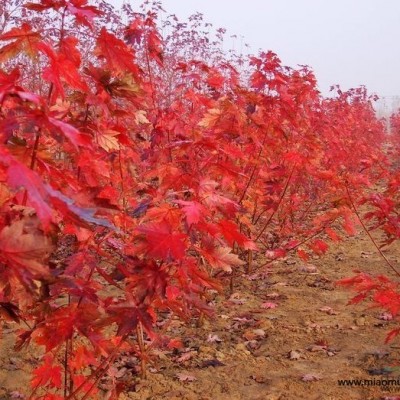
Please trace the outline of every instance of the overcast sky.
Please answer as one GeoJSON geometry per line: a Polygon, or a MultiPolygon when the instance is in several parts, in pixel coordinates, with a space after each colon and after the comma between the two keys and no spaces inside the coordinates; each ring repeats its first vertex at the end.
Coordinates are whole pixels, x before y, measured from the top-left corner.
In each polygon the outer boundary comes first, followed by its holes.
{"type": "MultiPolygon", "coordinates": [[[[368,90],[381,96],[400,96],[400,0],[209,0],[162,0],[163,7],[169,13],[173,13],[183,19],[197,11],[203,13],[205,21],[213,23],[214,28],[222,27],[227,29],[228,48],[234,45],[236,50],[240,49],[241,36],[245,37],[242,42],[249,44],[252,52],[257,53],[259,49],[275,51],[285,65],[294,66],[301,64],[309,65],[315,72],[321,91],[326,95],[331,84],[340,84],[344,90],[364,84],[368,90]],[[228,37],[234,34],[239,37],[235,41],[228,37]]],[[[117,4],[123,0],[109,0],[110,3],[117,4]]],[[[131,5],[139,4],[136,0],[131,1],[131,5]]]]}

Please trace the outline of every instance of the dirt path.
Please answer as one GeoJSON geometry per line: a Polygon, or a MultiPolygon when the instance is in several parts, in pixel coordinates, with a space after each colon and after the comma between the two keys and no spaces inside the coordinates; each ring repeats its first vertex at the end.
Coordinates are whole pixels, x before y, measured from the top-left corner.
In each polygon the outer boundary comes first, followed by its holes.
{"type": "MultiPolygon", "coordinates": [[[[130,364],[122,359],[117,366],[121,379],[129,382],[130,389],[122,395],[122,399],[231,400],[298,400],[395,399],[400,393],[400,345],[396,340],[388,346],[384,344],[385,335],[398,324],[394,321],[382,319],[381,310],[368,308],[367,304],[352,306],[346,305],[352,294],[335,285],[335,281],[352,275],[354,269],[392,276],[364,234],[359,234],[332,248],[328,255],[307,265],[293,257],[275,264],[259,278],[250,277],[235,285],[234,294],[228,299],[222,295],[215,296],[216,317],[199,328],[194,324],[186,327],[177,320],[170,327],[169,334],[181,337],[186,348],[177,351],[155,352],[147,381],[140,381],[130,369],[130,364]],[[339,379],[371,380],[369,386],[339,386],[339,379]],[[385,380],[399,378],[399,386],[384,387],[385,380]]],[[[1,343],[0,374],[0,399],[10,399],[12,391],[24,392],[23,386],[27,384],[27,373],[35,358],[27,353],[15,354],[12,349],[12,330],[16,328],[10,325],[6,330],[1,343]]],[[[400,269],[399,245],[393,247],[385,254],[400,269]]]]}

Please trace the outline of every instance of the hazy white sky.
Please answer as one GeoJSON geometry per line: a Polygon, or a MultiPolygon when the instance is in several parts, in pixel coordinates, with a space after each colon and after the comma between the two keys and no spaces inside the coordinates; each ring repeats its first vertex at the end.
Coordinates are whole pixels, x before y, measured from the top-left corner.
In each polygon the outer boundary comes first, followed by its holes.
{"type": "MultiPolygon", "coordinates": [[[[243,42],[249,44],[252,52],[257,53],[259,49],[275,51],[285,65],[294,66],[301,64],[309,65],[314,71],[318,79],[320,90],[326,95],[331,84],[339,84],[345,89],[365,84],[370,92],[383,96],[400,95],[400,0],[219,0],[162,0],[163,7],[169,13],[173,13],[183,19],[197,11],[203,13],[205,21],[213,23],[214,28],[222,27],[228,29],[228,45],[240,48],[240,36],[244,37],[243,42]],[[234,34],[238,36],[235,42],[229,36],[234,34]]],[[[123,0],[107,0],[115,6],[123,0]]],[[[136,0],[130,1],[134,5],[141,2],[136,0]]]]}

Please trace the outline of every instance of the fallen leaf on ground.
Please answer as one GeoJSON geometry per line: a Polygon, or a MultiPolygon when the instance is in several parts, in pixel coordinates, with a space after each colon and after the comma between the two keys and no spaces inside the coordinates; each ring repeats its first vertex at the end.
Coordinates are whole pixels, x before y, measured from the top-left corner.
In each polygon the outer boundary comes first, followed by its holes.
{"type": "Polygon", "coordinates": [[[188,351],[190,352],[185,353],[175,360],[179,363],[185,362],[190,360],[194,355],[197,355],[197,352],[192,351],[188,351]]]}
{"type": "Polygon", "coordinates": [[[255,381],[255,382],[260,383],[264,383],[268,381],[268,380],[265,376],[259,375],[252,375],[249,377],[255,381]]]}
{"type": "Polygon", "coordinates": [[[235,321],[246,324],[250,323],[254,321],[252,318],[242,317],[236,317],[232,319],[234,320],[232,321],[235,321]]]}
{"type": "Polygon", "coordinates": [[[301,377],[301,380],[305,382],[309,382],[316,381],[323,379],[318,375],[314,374],[309,373],[311,374],[306,374],[301,377]]]}
{"type": "Polygon", "coordinates": [[[271,286],[281,286],[285,287],[290,285],[286,282],[278,282],[276,283],[275,283],[271,286]]]}
{"type": "Polygon", "coordinates": [[[209,334],[207,340],[207,342],[212,343],[213,343],[217,342],[218,343],[222,342],[222,338],[221,340],[218,335],[214,334],[209,334]]]}
{"type": "Polygon", "coordinates": [[[257,337],[261,338],[266,336],[266,334],[264,330],[262,329],[254,329],[253,332],[256,336],[257,337]]]}
{"type": "Polygon", "coordinates": [[[336,315],[339,313],[332,308],[328,306],[323,306],[325,307],[322,307],[318,309],[319,311],[327,313],[329,315],[336,315]]]}
{"type": "Polygon", "coordinates": [[[393,320],[393,316],[392,314],[387,312],[384,312],[382,313],[377,317],[378,319],[386,321],[393,320]]]}
{"type": "Polygon", "coordinates": [[[127,372],[127,368],[124,367],[119,369],[115,367],[112,366],[108,369],[107,374],[107,375],[113,378],[122,378],[127,372]]]}
{"type": "Polygon", "coordinates": [[[368,257],[373,254],[373,252],[367,251],[362,251],[361,254],[361,258],[368,259],[366,258],[370,258],[368,257]]]}
{"type": "Polygon", "coordinates": [[[269,278],[269,275],[273,272],[271,271],[262,271],[264,272],[259,272],[248,276],[247,279],[250,281],[261,281],[269,278]]]}
{"type": "Polygon", "coordinates": [[[279,293],[275,292],[268,294],[265,296],[270,299],[277,299],[281,297],[281,295],[279,293]]]}
{"type": "Polygon", "coordinates": [[[277,307],[278,305],[278,304],[271,302],[266,302],[261,304],[261,308],[268,309],[273,309],[277,307]]]}
{"type": "Polygon", "coordinates": [[[299,272],[302,272],[311,274],[315,274],[319,272],[317,267],[313,265],[309,264],[311,265],[303,265],[298,268],[299,272]]]}
{"type": "Polygon", "coordinates": [[[288,356],[290,360],[297,360],[301,358],[301,354],[298,352],[294,350],[293,350],[291,351],[290,351],[288,356]]]}
{"type": "Polygon", "coordinates": [[[225,366],[226,365],[217,359],[212,359],[210,360],[206,360],[201,364],[200,368],[217,367],[221,366],[225,366]]]}
{"type": "Polygon", "coordinates": [[[14,391],[10,393],[10,398],[13,399],[25,399],[25,395],[17,391],[14,391]]]}
{"type": "Polygon", "coordinates": [[[192,382],[198,379],[194,376],[184,372],[182,373],[177,373],[176,376],[177,379],[182,382],[192,382]]]}
{"type": "Polygon", "coordinates": [[[229,297],[228,301],[235,304],[240,305],[244,304],[246,301],[246,299],[242,298],[241,298],[239,293],[234,293],[229,297]]]}
{"type": "Polygon", "coordinates": [[[317,345],[313,345],[307,348],[307,350],[311,352],[327,351],[325,350],[327,350],[327,346],[317,345]]]}

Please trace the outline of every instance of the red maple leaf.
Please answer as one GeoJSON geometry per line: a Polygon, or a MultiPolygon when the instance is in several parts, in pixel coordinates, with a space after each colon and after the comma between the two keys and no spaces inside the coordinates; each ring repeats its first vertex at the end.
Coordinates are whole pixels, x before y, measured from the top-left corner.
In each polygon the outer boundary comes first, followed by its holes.
{"type": "Polygon", "coordinates": [[[142,261],[137,264],[132,273],[127,273],[121,269],[122,273],[127,276],[127,281],[126,286],[132,294],[134,294],[135,299],[139,304],[145,301],[150,302],[154,299],[152,298],[164,299],[166,296],[166,289],[169,278],[167,271],[159,266],[157,262],[153,261],[148,262],[142,261]]]}
{"type": "Polygon", "coordinates": [[[13,40],[12,42],[0,48],[0,62],[4,62],[8,60],[22,52],[24,52],[30,56],[35,55],[37,50],[37,46],[41,39],[41,37],[39,33],[33,31],[30,25],[24,22],[21,27],[16,27],[11,29],[10,31],[0,35],[0,41],[13,40]]]}
{"type": "Polygon", "coordinates": [[[300,256],[298,257],[304,261],[308,261],[310,256],[309,257],[308,253],[301,249],[298,249],[297,251],[297,255],[300,256]]]}
{"type": "Polygon", "coordinates": [[[91,28],[93,28],[92,22],[95,17],[100,15],[103,13],[95,7],[87,5],[87,0],[70,0],[67,5],[67,9],[76,19],[76,21],[91,28]]]}
{"type": "Polygon", "coordinates": [[[77,50],[78,41],[75,37],[69,36],[71,37],[67,37],[63,38],[60,44],[60,52],[65,55],[78,67],[80,66],[81,62],[81,55],[78,49],[77,50]]]}
{"type": "Polygon", "coordinates": [[[128,301],[117,304],[113,304],[106,309],[110,316],[110,321],[115,322],[118,326],[117,335],[122,336],[130,332],[136,328],[139,323],[141,323],[146,331],[151,334],[153,330],[152,327],[155,317],[151,309],[143,305],[139,306],[135,305],[132,301],[128,301]]]}
{"type": "Polygon", "coordinates": [[[245,262],[239,259],[237,255],[232,253],[230,247],[214,247],[211,245],[205,245],[203,249],[200,250],[201,253],[210,265],[215,268],[228,272],[232,272],[232,266],[240,266],[245,264],[245,262]]]}
{"type": "Polygon", "coordinates": [[[150,256],[166,260],[173,259],[182,259],[185,255],[186,246],[183,240],[186,235],[179,233],[172,233],[172,227],[165,221],[157,224],[155,223],[138,227],[137,231],[145,235],[146,241],[146,253],[150,256]]]}
{"type": "Polygon", "coordinates": [[[90,350],[87,346],[82,345],[78,347],[77,347],[74,352],[72,358],[69,359],[69,366],[75,370],[80,370],[80,369],[88,367],[90,365],[97,365],[98,362],[97,362],[94,351],[90,350]]]}
{"type": "Polygon", "coordinates": [[[219,222],[220,232],[224,237],[227,242],[230,246],[233,246],[235,242],[241,247],[250,250],[256,250],[257,248],[254,242],[250,240],[238,230],[238,228],[236,224],[228,220],[223,220],[219,222]]]}
{"type": "Polygon", "coordinates": [[[90,147],[91,140],[90,137],[82,133],[76,128],[67,122],[61,121],[55,118],[49,117],[48,122],[49,120],[49,128],[55,128],[56,130],[61,132],[64,136],[68,138],[73,145],[77,148],[80,146],[86,147],[90,147]]]}
{"type": "Polygon", "coordinates": [[[157,31],[153,29],[153,30],[149,32],[147,39],[147,43],[150,57],[152,57],[161,67],[163,64],[163,59],[162,46],[162,41],[157,31]]]}
{"type": "Polygon", "coordinates": [[[222,74],[217,70],[215,69],[211,71],[207,79],[207,84],[211,87],[215,89],[220,89],[222,88],[225,81],[225,80],[222,74]]]}
{"type": "Polygon", "coordinates": [[[135,45],[135,44],[139,44],[141,43],[144,32],[145,32],[143,24],[144,24],[143,18],[137,17],[130,23],[128,27],[125,28],[124,36],[126,41],[130,44],[135,45]]]}
{"type": "Polygon", "coordinates": [[[317,239],[310,243],[309,246],[315,253],[320,255],[326,253],[329,247],[325,242],[319,239],[317,239]]]}
{"type": "Polygon", "coordinates": [[[188,225],[196,224],[200,221],[201,217],[205,214],[205,210],[203,206],[199,203],[195,201],[187,201],[179,200],[175,202],[183,206],[182,208],[185,214],[188,225]]]}
{"type": "Polygon", "coordinates": [[[94,347],[104,353],[101,343],[103,337],[99,328],[95,329],[93,327],[101,321],[104,317],[102,310],[98,308],[98,305],[90,302],[84,302],[78,308],[77,303],[58,308],[47,318],[45,324],[39,324],[35,329],[32,336],[37,344],[45,346],[47,352],[57,348],[73,336],[75,332],[78,332],[89,340],[94,347]],[[56,336],[53,332],[57,332],[56,336]]]}
{"type": "Polygon", "coordinates": [[[109,70],[117,74],[131,72],[134,76],[138,75],[139,70],[134,61],[134,52],[121,40],[117,38],[109,32],[103,27],[97,40],[97,45],[94,53],[100,58],[104,59],[109,70]]]}
{"type": "Polygon", "coordinates": [[[390,311],[393,316],[395,316],[399,313],[400,307],[400,295],[394,290],[384,285],[381,289],[377,290],[373,297],[374,302],[378,303],[382,307],[390,311]]]}
{"type": "Polygon", "coordinates": [[[44,363],[33,371],[34,376],[31,382],[32,387],[35,388],[38,386],[46,386],[58,388],[61,388],[62,376],[61,371],[62,373],[62,368],[59,366],[53,364],[53,357],[50,355],[46,355],[44,358],[44,363]]]}
{"type": "MultiPolygon", "coordinates": [[[[63,82],[72,88],[87,92],[88,87],[78,70],[78,66],[76,64],[76,54],[74,63],[74,58],[70,59],[68,55],[59,52],[55,52],[50,46],[42,42],[38,46],[41,52],[45,54],[50,59],[50,65],[45,68],[43,72],[43,77],[48,81],[54,84],[58,93],[63,97],[65,94],[63,86],[63,82]]],[[[71,42],[69,46],[71,47],[71,42]]]]}
{"type": "Polygon", "coordinates": [[[3,160],[9,163],[9,167],[7,171],[9,185],[15,189],[19,189],[21,186],[25,188],[32,206],[35,208],[38,215],[43,224],[45,229],[49,228],[53,218],[53,213],[46,200],[47,192],[39,175],[19,162],[11,156],[4,152],[3,155],[0,148],[0,154],[4,156],[3,160]]]}

